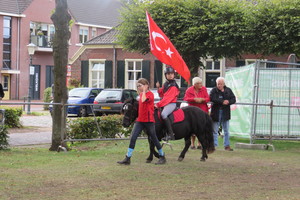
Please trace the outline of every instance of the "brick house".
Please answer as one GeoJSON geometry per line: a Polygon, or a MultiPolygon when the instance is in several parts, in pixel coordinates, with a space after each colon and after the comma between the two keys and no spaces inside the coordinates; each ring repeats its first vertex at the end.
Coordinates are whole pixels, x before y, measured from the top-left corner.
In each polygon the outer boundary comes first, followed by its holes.
{"type": "MultiPolygon", "coordinates": [[[[53,51],[51,45],[52,38],[55,31],[53,23],[51,19],[51,14],[55,8],[55,0],[17,0],[13,1],[9,0],[0,0],[0,26],[4,30],[0,32],[0,37],[3,38],[0,42],[0,63],[2,63],[0,80],[5,90],[5,99],[22,99],[28,95],[33,99],[42,99],[44,89],[51,86],[53,82],[53,76],[52,72],[53,66],[53,51]],[[35,44],[35,49],[34,54],[30,56],[28,50],[28,44],[35,44]]],[[[81,0],[67,0],[70,13],[72,17],[71,36],[69,50],[69,59],[81,47],[83,43],[105,32],[118,24],[118,20],[119,14],[118,9],[122,6],[119,0],[85,0],[83,4],[81,0]]]]}
{"type": "MultiPolygon", "coordinates": [[[[122,49],[123,48],[115,43],[118,30],[112,29],[103,34],[83,44],[83,45],[69,61],[69,64],[72,65],[72,78],[81,80],[82,85],[89,87],[94,87],[109,88],[113,87],[135,89],[135,83],[137,79],[143,77],[150,81],[150,87],[153,88],[157,79],[160,83],[164,82],[163,70],[165,66],[150,53],[145,55],[126,51],[122,49]]],[[[186,86],[185,81],[178,76],[177,83],[183,87],[186,86]]]]}

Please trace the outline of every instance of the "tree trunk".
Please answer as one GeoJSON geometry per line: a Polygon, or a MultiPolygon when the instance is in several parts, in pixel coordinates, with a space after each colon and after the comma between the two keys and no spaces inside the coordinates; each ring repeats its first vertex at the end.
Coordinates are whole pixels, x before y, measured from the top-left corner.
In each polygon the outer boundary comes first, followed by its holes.
{"type": "MultiPolygon", "coordinates": [[[[55,34],[53,40],[53,47],[54,69],[54,103],[60,103],[63,105],[67,103],[68,95],[66,83],[66,78],[68,59],[68,53],[69,43],[68,43],[71,34],[69,30],[69,21],[72,19],[68,12],[67,0],[56,0],[56,6],[55,13],[51,17],[55,27],[55,34]]],[[[62,142],[65,137],[66,129],[66,116],[64,111],[65,107],[60,105],[53,105],[53,114],[52,121],[53,119],[52,138],[52,144],[49,150],[54,151],[58,150],[59,145],[66,146],[62,142]]]]}

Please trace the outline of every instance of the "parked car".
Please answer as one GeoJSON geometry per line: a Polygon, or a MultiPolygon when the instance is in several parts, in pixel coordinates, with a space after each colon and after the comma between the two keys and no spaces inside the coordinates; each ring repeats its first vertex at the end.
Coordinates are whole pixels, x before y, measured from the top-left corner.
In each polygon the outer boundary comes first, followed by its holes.
{"type": "Polygon", "coordinates": [[[114,113],[117,114],[121,114],[124,103],[127,99],[133,98],[137,99],[136,98],[138,95],[136,90],[126,89],[103,89],[95,99],[93,108],[95,115],[110,114],[114,113]]]}
{"type": "MultiPolygon", "coordinates": [[[[104,89],[98,88],[75,88],[69,91],[68,99],[67,103],[70,104],[89,104],[93,105],[93,104],[95,97],[104,89]]],[[[67,109],[67,113],[70,114],[75,114],[80,117],[85,116],[87,116],[92,113],[92,106],[84,105],[69,105],[67,109]]],[[[49,106],[50,113],[52,113],[52,106],[49,106]]]]}
{"type": "Polygon", "coordinates": [[[150,90],[154,95],[154,103],[156,103],[160,101],[161,99],[158,93],[157,89],[150,89],[150,90]]]}
{"type": "MultiPolygon", "coordinates": [[[[157,89],[150,89],[150,90],[154,95],[154,103],[156,103],[160,101],[161,99],[158,93],[157,89]]],[[[136,100],[138,101],[139,100],[139,96],[137,96],[136,100]]]]}

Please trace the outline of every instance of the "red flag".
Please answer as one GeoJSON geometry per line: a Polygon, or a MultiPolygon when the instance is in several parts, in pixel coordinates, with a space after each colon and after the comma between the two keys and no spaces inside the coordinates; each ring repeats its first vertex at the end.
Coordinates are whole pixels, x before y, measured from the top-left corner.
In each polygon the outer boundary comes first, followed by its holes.
{"type": "Polygon", "coordinates": [[[189,82],[190,76],[190,72],[186,64],[176,49],[168,38],[153,20],[148,12],[146,10],[146,15],[148,24],[150,41],[151,51],[153,55],[163,63],[164,63],[171,66],[188,82],[189,82]]]}

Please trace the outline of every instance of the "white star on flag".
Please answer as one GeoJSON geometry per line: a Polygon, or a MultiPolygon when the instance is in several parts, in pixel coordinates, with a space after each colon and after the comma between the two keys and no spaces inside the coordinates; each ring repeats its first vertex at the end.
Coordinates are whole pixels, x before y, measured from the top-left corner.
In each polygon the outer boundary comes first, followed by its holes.
{"type": "Polygon", "coordinates": [[[165,50],[167,55],[171,58],[171,56],[174,52],[173,53],[170,49],[170,47],[166,50],[165,50]]]}

